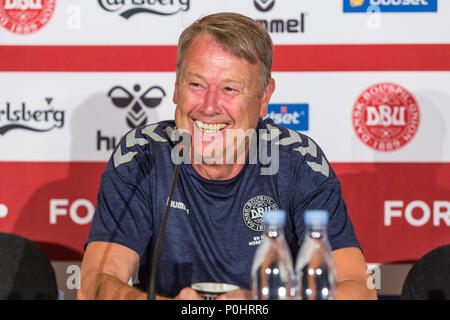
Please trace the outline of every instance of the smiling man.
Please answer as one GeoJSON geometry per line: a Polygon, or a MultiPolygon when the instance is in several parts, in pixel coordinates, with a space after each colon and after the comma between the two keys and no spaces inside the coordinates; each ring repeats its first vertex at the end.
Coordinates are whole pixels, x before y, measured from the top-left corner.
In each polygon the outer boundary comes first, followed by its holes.
{"type": "Polygon", "coordinates": [[[234,20],[211,16],[212,22],[206,32],[204,24],[198,23],[185,30],[180,37],[179,51],[177,65],[177,79],[173,100],[177,107],[175,114],[175,121],[177,128],[187,130],[193,138],[193,150],[199,161],[193,161],[195,169],[205,177],[218,180],[232,178],[241,170],[243,162],[237,161],[230,166],[202,165],[208,161],[207,156],[214,157],[214,164],[228,164],[230,159],[239,159],[240,144],[245,143],[245,135],[257,128],[258,119],[266,116],[268,103],[275,88],[275,83],[271,77],[272,49],[269,35],[262,32],[264,28],[255,29],[255,22],[249,19],[236,24],[234,20]],[[255,37],[253,42],[240,41],[253,35],[255,37]],[[212,148],[209,144],[216,144],[212,148]]]}
{"type": "Polygon", "coordinates": [[[275,84],[271,74],[273,50],[270,37],[263,27],[250,18],[234,13],[219,13],[202,18],[186,29],[180,36],[178,48],[177,73],[173,100],[176,105],[175,121],[165,121],[138,128],[128,133],[117,146],[102,176],[96,211],[87,243],[81,271],[81,287],[77,296],[83,299],[145,299],[149,272],[148,258],[153,252],[158,235],[175,165],[171,157],[173,147],[166,129],[187,131],[192,138],[191,162],[182,164],[168,220],[155,284],[158,296],[182,299],[198,299],[202,298],[189,286],[197,282],[219,282],[237,285],[240,289],[221,295],[220,299],[250,299],[250,270],[255,252],[263,231],[262,217],[248,213],[281,208],[287,211],[286,238],[293,255],[296,255],[304,237],[303,212],[309,209],[323,209],[329,211],[329,237],[336,265],[338,281],[338,298],[376,298],[375,291],[367,288],[367,268],[341,193],[340,183],[321,150],[309,137],[276,125],[272,120],[264,119],[275,84]],[[270,151],[275,145],[279,151],[270,155],[278,157],[279,168],[271,174],[261,174],[264,163],[258,161],[252,165],[249,160],[251,146],[257,140],[258,153],[266,153],[264,141],[270,151]],[[139,264],[139,283],[136,288],[128,285],[128,281],[139,264]]]}

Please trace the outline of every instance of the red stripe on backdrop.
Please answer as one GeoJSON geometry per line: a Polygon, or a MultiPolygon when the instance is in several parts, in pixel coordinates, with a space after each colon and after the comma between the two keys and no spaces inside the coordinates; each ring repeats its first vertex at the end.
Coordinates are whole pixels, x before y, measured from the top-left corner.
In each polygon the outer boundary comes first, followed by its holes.
{"type": "MultiPolygon", "coordinates": [[[[422,71],[450,70],[450,44],[390,44],[380,45],[373,44],[369,45],[276,45],[274,49],[274,58],[273,71],[422,71]]],[[[175,72],[176,56],[176,46],[77,46],[0,46],[0,71],[97,72],[175,72]]]]}
{"type": "MultiPolygon", "coordinates": [[[[450,163],[334,163],[333,167],[340,179],[343,187],[343,194],[367,261],[384,263],[416,260],[435,247],[450,243],[450,163]]],[[[90,218],[96,203],[98,187],[105,163],[89,162],[0,162],[0,232],[15,232],[38,242],[46,251],[52,260],[80,260],[83,253],[83,246],[90,228],[90,218]]]]}
{"type": "Polygon", "coordinates": [[[446,44],[406,45],[396,44],[389,44],[385,45],[313,45],[291,46],[276,46],[274,50],[275,57],[273,67],[274,71],[421,71],[450,70],[450,45],[446,44]]]}
{"type": "Polygon", "coordinates": [[[140,72],[151,71],[155,72],[174,71],[176,60],[176,46],[2,46],[0,49],[0,71],[25,71],[58,72],[62,71],[73,72],[115,72],[140,72]]]}

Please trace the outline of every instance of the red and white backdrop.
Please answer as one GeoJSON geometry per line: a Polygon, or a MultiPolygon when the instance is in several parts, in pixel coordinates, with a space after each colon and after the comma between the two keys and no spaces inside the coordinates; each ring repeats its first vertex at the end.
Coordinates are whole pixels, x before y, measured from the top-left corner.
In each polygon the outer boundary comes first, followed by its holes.
{"type": "MultiPolygon", "coordinates": [[[[173,118],[174,106],[172,101],[177,39],[182,30],[200,16],[221,11],[239,12],[256,19],[265,25],[271,33],[275,46],[273,73],[277,85],[269,115],[285,125],[310,135],[321,145],[341,180],[347,204],[367,261],[382,266],[413,262],[435,247],[450,242],[450,1],[412,0],[301,0],[128,0],[0,0],[0,231],[21,234],[39,243],[54,263],[79,263],[95,207],[100,177],[114,145],[133,126],[173,118]]],[[[67,291],[66,280],[72,272],[64,267],[58,275],[61,289],[67,291]]],[[[399,294],[401,282],[383,293],[399,294]]]]}

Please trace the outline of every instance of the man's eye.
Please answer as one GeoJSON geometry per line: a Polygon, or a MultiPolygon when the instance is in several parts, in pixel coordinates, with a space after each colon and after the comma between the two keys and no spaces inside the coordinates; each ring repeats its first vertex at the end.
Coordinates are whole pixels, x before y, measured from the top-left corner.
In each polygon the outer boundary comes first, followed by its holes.
{"type": "Polygon", "coordinates": [[[225,87],[225,91],[228,93],[232,93],[236,94],[239,93],[239,90],[236,89],[231,87],[225,87]]]}
{"type": "Polygon", "coordinates": [[[198,88],[200,87],[200,84],[199,83],[191,82],[188,84],[193,87],[198,88]]]}

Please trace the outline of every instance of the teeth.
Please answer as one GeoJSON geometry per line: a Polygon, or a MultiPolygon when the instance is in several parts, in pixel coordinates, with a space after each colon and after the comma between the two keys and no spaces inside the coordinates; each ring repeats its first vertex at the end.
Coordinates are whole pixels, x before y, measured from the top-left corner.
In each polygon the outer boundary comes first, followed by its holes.
{"type": "Polygon", "coordinates": [[[199,120],[196,120],[195,123],[199,129],[200,128],[202,132],[215,132],[221,130],[227,126],[228,125],[227,123],[223,123],[207,124],[199,120]]]}

